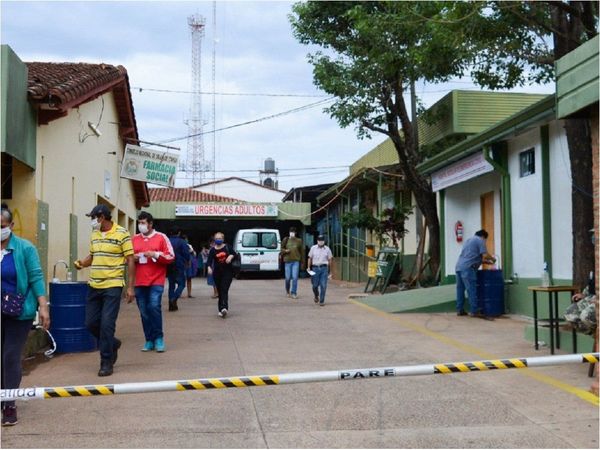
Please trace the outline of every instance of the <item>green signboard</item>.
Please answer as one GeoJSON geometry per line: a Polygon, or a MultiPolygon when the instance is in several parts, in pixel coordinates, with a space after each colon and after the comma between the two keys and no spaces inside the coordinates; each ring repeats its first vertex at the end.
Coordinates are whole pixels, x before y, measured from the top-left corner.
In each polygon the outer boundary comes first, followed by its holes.
{"type": "Polygon", "coordinates": [[[397,265],[400,254],[399,250],[392,248],[385,248],[380,250],[376,260],[370,263],[369,277],[365,287],[364,292],[374,292],[377,288],[383,294],[386,290],[389,284],[393,272],[397,265]],[[375,268],[373,263],[377,263],[375,268]]]}

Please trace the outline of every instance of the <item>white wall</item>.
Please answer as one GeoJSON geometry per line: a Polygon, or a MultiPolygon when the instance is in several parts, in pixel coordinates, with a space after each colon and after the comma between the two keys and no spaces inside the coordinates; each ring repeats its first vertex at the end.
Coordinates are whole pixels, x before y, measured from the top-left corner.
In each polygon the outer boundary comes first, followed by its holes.
{"type": "MultiPolygon", "coordinates": [[[[536,128],[509,141],[509,167],[511,178],[513,245],[513,262],[514,270],[521,277],[539,278],[543,269],[544,258],[543,247],[543,220],[540,129],[536,128]],[[535,147],[535,174],[520,179],[519,166],[519,153],[532,147],[535,147]]],[[[552,242],[552,278],[570,279],[572,275],[572,218],[570,166],[566,136],[561,122],[552,121],[549,126],[551,230],[552,242]]]]}
{"type": "Polygon", "coordinates": [[[508,163],[511,181],[512,223],[513,255],[513,270],[521,277],[528,277],[539,278],[543,268],[543,229],[541,158],[540,132],[538,127],[508,141],[508,163]],[[535,151],[535,174],[520,178],[520,162],[519,157],[520,153],[533,147],[535,151]]]}
{"type": "Polygon", "coordinates": [[[281,202],[286,193],[281,192],[250,183],[245,182],[241,180],[232,179],[210,185],[198,187],[193,190],[224,196],[249,202],[276,203],[281,202]]]}
{"type": "Polygon", "coordinates": [[[550,182],[552,242],[552,277],[559,279],[572,279],[572,211],[571,188],[571,171],[567,140],[562,121],[553,121],[549,126],[550,142],[550,182]]]}
{"type": "Polygon", "coordinates": [[[482,228],[481,219],[481,195],[494,191],[494,233],[495,249],[488,248],[488,251],[495,253],[498,257],[498,262],[501,268],[501,241],[500,190],[500,177],[495,171],[445,189],[445,221],[444,225],[445,235],[445,275],[454,275],[456,262],[462,250],[462,246],[467,239],[473,236],[475,232],[482,228]],[[463,243],[457,243],[454,230],[455,223],[460,220],[464,228],[463,243]]]}
{"type": "MultiPolygon", "coordinates": [[[[124,145],[119,136],[118,118],[112,93],[103,94],[104,102],[104,109],[99,127],[102,136],[96,136],[88,126],[88,120],[97,124],[102,108],[101,98],[82,105],[78,109],[70,110],[67,116],[53,121],[46,125],[39,125],[37,129],[37,148],[36,197],[49,204],[49,243],[48,264],[50,277],[54,263],[60,259],[68,261],[69,255],[69,213],[78,215],[78,255],[81,259],[88,254],[90,233],[89,218],[85,216],[96,204],[98,195],[105,197],[105,189],[104,176],[105,170],[111,174],[110,197],[105,199],[114,205],[113,221],[118,222],[118,211],[124,213],[126,222],[136,217],[135,197],[131,181],[119,177],[124,145]],[[115,156],[108,152],[116,152],[115,156]]],[[[83,273],[79,279],[85,279],[88,273],[83,273]]],[[[61,278],[65,274],[61,268],[61,278]]]]}

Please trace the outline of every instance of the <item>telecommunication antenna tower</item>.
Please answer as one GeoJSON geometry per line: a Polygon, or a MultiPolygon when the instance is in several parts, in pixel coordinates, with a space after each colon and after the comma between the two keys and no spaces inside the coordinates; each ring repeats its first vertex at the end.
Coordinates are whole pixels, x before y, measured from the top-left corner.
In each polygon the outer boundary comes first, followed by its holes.
{"type": "Polygon", "coordinates": [[[192,60],[191,64],[192,80],[192,89],[189,119],[185,122],[188,126],[188,142],[186,160],[184,169],[187,174],[191,174],[191,178],[192,186],[202,182],[202,173],[209,169],[209,165],[206,163],[204,155],[204,146],[202,134],[204,122],[202,116],[201,81],[201,46],[205,31],[205,18],[197,13],[188,17],[187,21],[191,32],[192,48],[192,60]]]}

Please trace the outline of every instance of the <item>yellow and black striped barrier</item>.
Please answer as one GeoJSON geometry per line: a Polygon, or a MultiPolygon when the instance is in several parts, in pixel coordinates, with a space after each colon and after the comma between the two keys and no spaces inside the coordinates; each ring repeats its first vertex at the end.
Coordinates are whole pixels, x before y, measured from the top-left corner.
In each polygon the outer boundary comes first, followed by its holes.
{"type": "Polygon", "coordinates": [[[95,396],[152,392],[200,390],[210,389],[237,388],[286,384],[380,378],[402,376],[445,374],[503,369],[517,369],[578,363],[598,363],[600,353],[577,354],[526,358],[517,358],[409,366],[343,370],[337,371],[310,372],[275,375],[249,376],[150,382],[127,383],[110,385],[92,385],[11,389],[1,389],[0,394],[1,401],[95,396]]]}

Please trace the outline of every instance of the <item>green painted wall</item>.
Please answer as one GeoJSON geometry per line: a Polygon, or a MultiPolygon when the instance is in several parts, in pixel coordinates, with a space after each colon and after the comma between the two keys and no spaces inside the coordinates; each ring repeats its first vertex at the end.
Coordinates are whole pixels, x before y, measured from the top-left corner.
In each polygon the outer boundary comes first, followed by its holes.
{"type": "Polygon", "coordinates": [[[7,45],[1,45],[1,92],[0,96],[1,110],[0,133],[1,151],[9,154],[34,170],[36,166],[36,144],[37,116],[34,109],[27,100],[27,67],[7,45]]]}
{"type": "Polygon", "coordinates": [[[558,60],[555,65],[557,78],[556,85],[557,107],[557,118],[563,118],[599,101],[599,76],[600,68],[599,53],[600,37],[597,36],[558,60]]]}
{"type": "MultiPolygon", "coordinates": [[[[519,278],[517,283],[511,285],[507,285],[505,292],[505,305],[507,309],[507,313],[516,314],[533,317],[533,292],[528,290],[528,286],[539,286],[541,282],[541,278],[519,278]]],[[[538,293],[538,318],[545,318],[549,317],[548,302],[548,293],[538,293]]],[[[559,293],[559,316],[561,316],[570,304],[570,297],[569,293],[559,293]]],[[[553,285],[572,285],[572,280],[553,280],[553,285]]]]}

